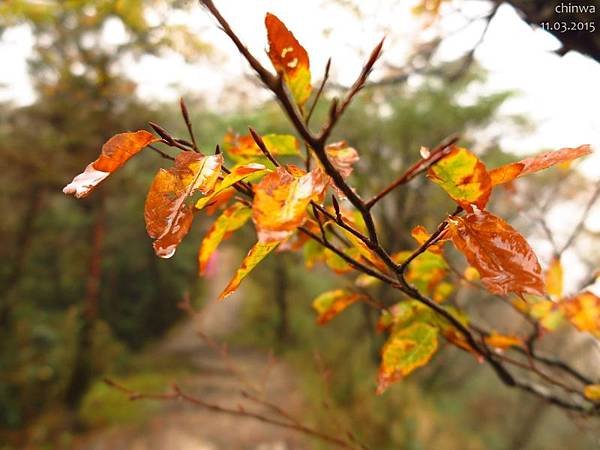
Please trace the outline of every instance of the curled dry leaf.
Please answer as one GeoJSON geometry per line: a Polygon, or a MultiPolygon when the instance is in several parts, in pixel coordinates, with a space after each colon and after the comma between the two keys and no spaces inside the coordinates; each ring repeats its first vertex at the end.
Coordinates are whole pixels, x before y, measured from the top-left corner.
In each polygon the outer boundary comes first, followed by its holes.
{"type": "Polygon", "coordinates": [[[158,257],[169,258],[174,254],[177,247],[189,230],[193,219],[193,210],[191,206],[186,204],[186,200],[197,191],[208,194],[212,191],[219,175],[223,159],[222,155],[204,156],[196,152],[184,151],[178,155],[173,166],[167,170],[161,168],[154,179],[146,199],[144,214],[148,235],[156,241],[152,244],[158,257]]]}
{"type": "Polygon", "coordinates": [[[198,256],[199,270],[199,274],[204,274],[208,267],[210,258],[221,242],[227,235],[240,228],[247,222],[251,215],[251,209],[247,206],[238,202],[226,208],[209,229],[200,246],[198,256]]]}
{"type": "Polygon", "coordinates": [[[279,242],[291,236],[296,229],[304,223],[307,218],[307,208],[311,200],[320,201],[327,186],[328,178],[318,167],[306,174],[301,169],[289,165],[287,168],[279,167],[273,172],[265,176],[255,187],[255,194],[252,207],[253,212],[252,217],[257,230],[260,243],[279,242]],[[294,173],[299,176],[292,175],[294,173]]]}
{"type": "Polygon", "coordinates": [[[133,156],[150,144],[161,140],[145,130],[139,130],[141,131],[121,133],[110,138],[102,147],[100,156],[93,162],[89,164],[83,172],[75,177],[71,183],[64,187],[63,192],[69,195],[73,195],[77,198],[83,198],[90,194],[92,190],[112,173],[118,169],[133,156]]]}
{"type": "Polygon", "coordinates": [[[272,251],[276,248],[279,242],[263,243],[257,242],[250,250],[242,262],[240,267],[234,276],[222,292],[219,297],[221,300],[229,296],[235,292],[244,278],[272,251]]]}
{"type": "Polygon", "coordinates": [[[327,155],[333,165],[340,174],[345,178],[349,177],[353,171],[353,166],[360,158],[356,149],[349,147],[346,141],[341,141],[327,145],[325,149],[327,155]]]}
{"type": "Polygon", "coordinates": [[[438,329],[431,325],[421,322],[415,322],[407,327],[393,331],[382,349],[382,361],[379,369],[377,393],[382,394],[390,384],[399,380],[409,374],[417,368],[427,364],[438,349],[438,329]]]}
{"type": "Polygon", "coordinates": [[[318,314],[317,321],[318,324],[322,325],[328,322],[349,306],[362,298],[363,296],[357,293],[341,289],[335,289],[337,290],[328,291],[321,294],[316,298],[314,300],[312,304],[313,308],[318,314]]]}
{"type": "Polygon", "coordinates": [[[302,47],[294,36],[287,28],[281,20],[272,14],[268,13],[265,18],[265,23],[267,31],[269,46],[268,55],[276,71],[281,74],[293,97],[297,104],[302,107],[310,95],[312,90],[309,58],[306,50],[302,47]]]}
{"type": "Polygon", "coordinates": [[[474,204],[480,209],[484,209],[490,197],[492,186],[491,179],[484,164],[475,155],[464,148],[454,147],[449,153],[428,169],[428,177],[434,182],[442,187],[448,194],[448,195],[467,211],[471,211],[471,205],[474,204]]]}
{"type": "Polygon", "coordinates": [[[496,294],[505,295],[509,292],[514,292],[520,295],[527,293],[537,295],[543,295],[545,290],[539,262],[535,254],[523,236],[502,219],[486,211],[478,211],[473,213],[469,213],[462,217],[449,218],[449,228],[450,236],[456,248],[464,254],[470,265],[476,268],[480,275],[482,284],[491,292],[496,294]]]}
{"type": "Polygon", "coordinates": [[[489,172],[493,185],[503,184],[511,181],[518,177],[546,169],[557,164],[566,163],[578,158],[588,155],[592,152],[590,145],[582,145],[575,148],[563,148],[559,150],[547,152],[513,163],[508,164],[494,169],[489,172]]]}

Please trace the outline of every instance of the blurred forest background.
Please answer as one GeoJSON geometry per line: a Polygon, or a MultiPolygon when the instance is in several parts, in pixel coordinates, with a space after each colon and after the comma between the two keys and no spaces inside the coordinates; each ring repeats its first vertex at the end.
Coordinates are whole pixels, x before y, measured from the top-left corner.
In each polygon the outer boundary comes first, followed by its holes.
{"type": "MultiPolygon", "coordinates": [[[[218,74],[221,59],[212,44],[182,25],[168,24],[170,14],[187,14],[193,2],[158,0],[36,1],[10,0],[0,3],[0,34],[24,25],[32,34],[34,46],[28,65],[36,100],[24,106],[9,102],[0,104],[1,193],[0,344],[0,449],[266,449],[330,448],[320,441],[241,418],[224,417],[178,404],[135,401],[102,383],[107,376],[135,389],[160,393],[174,380],[218,401],[233,402],[243,383],[226,369],[231,361],[256,383],[267,366],[275,367],[266,385],[272,399],[319,428],[335,433],[351,430],[372,449],[591,449],[600,446],[599,421],[573,417],[501,385],[487,367],[480,366],[472,356],[451,348],[437,356],[433,363],[378,397],[373,393],[382,337],[374,332],[376,318],[369,309],[353,308],[326,327],[316,326],[310,301],[323,290],[337,286],[336,277],[322,267],[305,268],[302,255],[283,254],[269,259],[244,284],[237,297],[216,305],[214,299],[254,238],[250,229],[224,246],[211,277],[197,279],[196,250],[210,223],[198,223],[172,260],[156,259],[144,229],[143,204],[151,178],[164,161],[146,150],[86,200],[76,202],[62,194],[61,188],[90,161],[94,160],[106,139],[119,131],[143,129],[151,119],[182,138],[186,133],[176,102],[150,101],[137,94],[137,84],[122,70],[123,64],[149,54],[178,53],[186,62],[208,64],[218,74]],[[108,21],[118,20],[127,32],[127,42],[116,46],[101,45],[108,21]],[[202,322],[192,318],[179,306],[184,299],[203,312],[202,322]],[[230,345],[230,362],[211,347],[212,338],[230,345]],[[211,339],[195,335],[200,322],[211,339]]],[[[359,191],[373,193],[415,159],[421,146],[431,146],[456,131],[491,167],[516,159],[511,149],[500,146],[502,133],[529,134],[538,125],[523,115],[502,113],[503,104],[519,92],[483,89],[487,74],[477,63],[472,45],[456,61],[436,61],[433,55],[445,36],[437,36],[415,49],[409,64],[391,61],[381,70],[379,81],[363,91],[335,133],[360,151],[361,159],[353,176],[359,191]]],[[[494,195],[493,208],[531,239],[546,265],[555,246],[563,246],[597,187],[598,181],[574,168],[551,170],[494,195]],[[558,243],[548,241],[547,226],[558,243]]],[[[202,148],[212,149],[230,128],[243,134],[250,124],[262,133],[291,132],[273,100],[254,100],[257,82],[239,75],[242,88],[228,90],[227,108],[213,109],[200,93],[184,92],[202,148]]],[[[431,230],[453,206],[440,189],[421,178],[388,197],[379,216],[382,235],[393,252],[414,246],[408,230],[421,223],[431,230]]],[[[600,264],[598,208],[594,208],[566,251],[571,290],[592,283],[600,264]]],[[[542,341],[587,373],[599,373],[600,349],[593,339],[566,326],[542,341]]],[[[454,295],[475,316],[503,324],[507,333],[524,334],[527,324],[508,308],[464,284],[454,295]]],[[[598,36],[563,43],[563,51],[576,50],[598,61],[598,36]]],[[[435,20],[436,11],[415,12],[415,20],[435,20]]],[[[325,101],[316,110],[314,124],[328,116],[325,101]]],[[[360,9],[350,0],[338,4],[360,17],[360,9]]],[[[332,82],[325,96],[334,97],[341,87],[332,82]]],[[[534,12],[524,10],[523,21],[535,23],[534,12]]],[[[490,21],[498,5],[485,1],[490,21]]]]}

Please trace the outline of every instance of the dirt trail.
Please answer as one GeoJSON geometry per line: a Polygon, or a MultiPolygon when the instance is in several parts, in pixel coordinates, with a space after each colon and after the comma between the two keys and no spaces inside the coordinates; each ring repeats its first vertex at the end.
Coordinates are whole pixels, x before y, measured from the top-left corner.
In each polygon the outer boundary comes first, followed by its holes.
{"type": "MultiPolygon", "coordinates": [[[[244,381],[230,371],[232,365],[246,375],[249,383],[257,383],[269,368],[267,381],[264,385],[264,398],[280,405],[300,418],[302,400],[290,369],[279,363],[273,365],[268,355],[254,349],[230,348],[228,360],[221,357],[197,334],[198,330],[216,340],[235,329],[242,299],[239,292],[223,302],[210,301],[204,308],[200,317],[188,320],[179,326],[162,342],[150,351],[157,358],[168,360],[183,358],[192,365],[195,375],[177,382],[185,391],[213,403],[236,408],[240,405],[248,410],[265,411],[265,407],[251,403],[240,396],[240,391],[245,388],[244,381]]],[[[92,433],[76,446],[77,450],[295,450],[307,449],[306,438],[290,430],[277,427],[249,418],[231,416],[208,411],[185,402],[164,402],[158,413],[141,424],[133,426],[120,426],[92,433]]],[[[208,298],[216,299],[218,289],[226,284],[228,273],[220,274],[209,282],[208,298]]],[[[236,257],[228,252],[222,258],[238,261],[236,257]]],[[[234,267],[222,262],[221,267],[234,267]]]]}

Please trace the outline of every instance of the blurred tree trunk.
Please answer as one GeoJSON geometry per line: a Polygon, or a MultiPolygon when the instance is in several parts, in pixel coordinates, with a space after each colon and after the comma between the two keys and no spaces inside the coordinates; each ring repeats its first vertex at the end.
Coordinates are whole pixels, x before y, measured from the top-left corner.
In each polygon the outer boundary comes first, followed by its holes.
{"type": "Polygon", "coordinates": [[[36,184],[32,186],[26,198],[24,199],[27,205],[23,219],[18,228],[15,244],[16,244],[16,254],[13,260],[13,264],[5,280],[3,288],[0,297],[3,299],[0,305],[0,327],[5,330],[8,325],[12,310],[16,303],[16,298],[11,295],[13,291],[18,285],[23,274],[33,236],[34,226],[40,211],[45,191],[41,186],[36,184]]]}
{"type": "Polygon", "coordinates": [[[285,258],[281,258],[281,260],[276,264],[274,272],[275,279],[274,282],[274,297],[277,305],[279,321],[277,327],[277,336],[280,342],[287,342],[290,338],[288,305],[287,298],[287,291],[289,282],[285,258]]]}
{"type": "Polygon", "coordinates": [[[93,377],[93,347],[94,331],[98,316],[101,277],[102,273],[102,249],[104,244],[106,215],[104,197],[97,196],[92,207],[93,221],[90,231],[90,250],[84,297],[80,315],[79,333],[75,343],[72,372],[65,391],[65,402],[71,411],[76,411],[84,394],[87,390],[93,377]]]}

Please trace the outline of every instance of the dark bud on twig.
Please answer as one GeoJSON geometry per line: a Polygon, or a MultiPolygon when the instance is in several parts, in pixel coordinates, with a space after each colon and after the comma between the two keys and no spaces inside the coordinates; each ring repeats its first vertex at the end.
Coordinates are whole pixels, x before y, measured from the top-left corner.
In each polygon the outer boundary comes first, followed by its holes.
{"type": "Polygon", "coordinates": [[[276,160],[268,149],[261,136],[251,127],[249,127],[249,131],[253,139],[261,151],[275,166],[276,167],[280,166],[279,162],[276,160]]]}
{"type": "Polygon", "coordinates": [[[153,122],[149,122],[149,124],[160,137],[169,143],[175,143],[174,139],[173,138],[167,131],[157,124],[153,122]]]}

